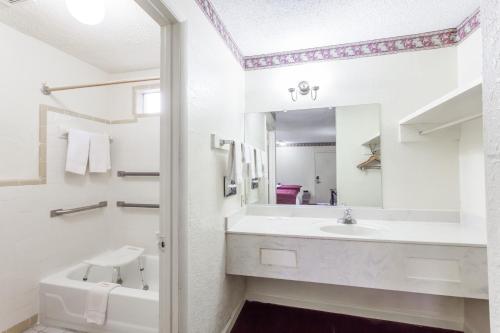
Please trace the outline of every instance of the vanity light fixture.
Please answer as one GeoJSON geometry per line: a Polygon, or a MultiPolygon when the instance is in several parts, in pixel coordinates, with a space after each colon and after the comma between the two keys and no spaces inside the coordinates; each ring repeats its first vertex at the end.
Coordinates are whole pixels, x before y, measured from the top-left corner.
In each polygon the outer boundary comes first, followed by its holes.
{"type": "Polygon", "coordinates": [[[312,100],[316,100],[317,98],[317,93],[319,89],[319,86],[313,86],[312,89],[307,81],[300,81],[298,85],[298,92],[297,94],[297,92],[296,88],[289,88],[288,90],[291,96],[292,101],[295,102],[297,101],[299,92],[303,96],[310,94],[312,100]]]}
{"type": "Polygon", "coordinates": [[[66,0],[66,6],[71,15],[80,22],[87,25],[96,25],[100,23],[104,20],[106,9],[104,1],[100,0],[66,0]]]}

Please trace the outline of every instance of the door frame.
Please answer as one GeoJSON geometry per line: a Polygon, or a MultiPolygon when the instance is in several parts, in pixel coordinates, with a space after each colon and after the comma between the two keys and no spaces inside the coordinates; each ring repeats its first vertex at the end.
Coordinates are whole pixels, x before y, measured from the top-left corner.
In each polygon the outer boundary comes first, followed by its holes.
{"type": "MultiPolygon", "coordinates": [[[[334,175],[335,179],[335,187],[336,189],[336,148],[334,148],[335,151],[327,151],[321,150],[315,151],[313,152],[314,166],[315,179],[314,190],[314,195],[316,203],[320,203],[318,199],[319,195],[318,186],[319,185],[316,179],[318,175],[318,168],[317,170],[318,164],[316,158],[317,154],[331,154],[334,156],[335,160],[335,171],[334,175]]],[[[324,203],[326,203],[330,201],[329,199],[328,201],[324,203]]],[[[330,195],[329,198],[330,200],[330,195]]]]}
{"type": "Polygon", "coordinates": [[[134,0],[161,28],[161,75],[160,84],[162,101],[169,101],[161,104],[160,122],[160,217],[158,238],[160,270],[159,299],[159,333],[179,333],[180,321],[179,263],[180,253],[179,240],[181,221],[183,215],[184,197],[182,190],[185,176],[181,170],[186,170],[182,156],[185,133],[184,129],[186,113],[184,87],[186,71],[185,65],[186,23],[176,10],[172,0],[134,0]]]}

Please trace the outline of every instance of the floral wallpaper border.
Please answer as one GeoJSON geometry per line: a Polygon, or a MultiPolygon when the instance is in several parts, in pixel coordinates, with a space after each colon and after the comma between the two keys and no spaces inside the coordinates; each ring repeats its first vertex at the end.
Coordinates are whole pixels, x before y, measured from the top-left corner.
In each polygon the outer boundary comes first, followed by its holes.
{"type": "Polygon", "coordinates": [[[229,32],[220,18],[211,2],[208,0],[195,0],[195,1],[214,27],[236,59],[243,67],[245,67],[244,58],[240,50],[229,32]]]}
{"type": "Polygon", "coordinates": [[[439,31],[375,40],[307,49],[281,52],[277,53],[251,56],[243,56],[240,50],[225,26],[209,0],[195,0],[224,41],[237,60],[245,70],[252,70],[293,65],[316,61],[352,59],[361,57],[376,56],[396,53],[448,47],[456,45],[464,40],[480,26],[480,10],[478,9],[457,27],[439,31]]]}

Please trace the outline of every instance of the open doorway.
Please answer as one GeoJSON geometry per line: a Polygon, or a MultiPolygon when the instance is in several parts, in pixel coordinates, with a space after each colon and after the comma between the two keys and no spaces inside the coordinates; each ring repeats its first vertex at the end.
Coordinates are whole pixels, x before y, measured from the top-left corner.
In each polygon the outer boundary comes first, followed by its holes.
{"type": "Polygon", "coordinates": [[[0,166],[0,187],[19,202],[34,202],[29,219],[24,208],[18,205],[9,211],[13,220],[23,222],[25,235],[14,229],[9,235],[13,243],[26,242],[33,248],[12,252],[12,262],[22,262],[22,258],[29,259],[29,264],[8,268],[9,274],[26,280],[11,293],[17,302],[8,297],[1,300],[0,332],[39,320],[41,325],[85,331],[126,333],[175,331],[177,326],[176,299],[176,226],[179,212],[174,193],[178,193],[180,137],[180,46],[182,42],[182,28],[162,1],[32,1],[0,1],[0,36],[6,47],[2,55],[1,97],[5,103],[0,117],[2,140],[0,150],[13,158],[0,166]],[[92,292],[105,289],[108,307],[103,315],[91,317],[89,307],[92,292]],[[88,12],[78,6],[97,6],[88,12]]]}

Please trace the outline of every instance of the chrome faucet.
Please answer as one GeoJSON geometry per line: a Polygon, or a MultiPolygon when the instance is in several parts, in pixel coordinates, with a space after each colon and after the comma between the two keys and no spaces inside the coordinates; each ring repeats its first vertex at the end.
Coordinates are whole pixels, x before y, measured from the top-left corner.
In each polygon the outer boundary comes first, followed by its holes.
{"type": "Polygon", "coordinates": [[[356,219],[353,218],[351,214],[352,213],[352,209],[350,208],[345,208],[343,217],[338,219],[338,223],[345,224],[355,224],[357,223],[356,219]]]}

